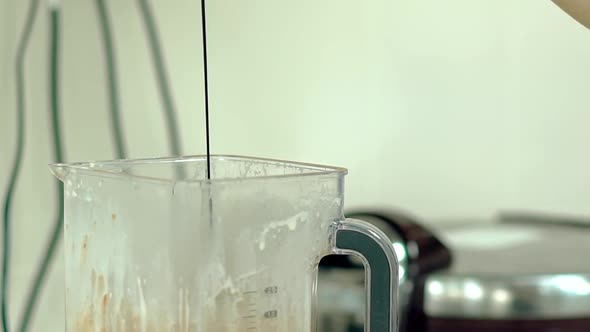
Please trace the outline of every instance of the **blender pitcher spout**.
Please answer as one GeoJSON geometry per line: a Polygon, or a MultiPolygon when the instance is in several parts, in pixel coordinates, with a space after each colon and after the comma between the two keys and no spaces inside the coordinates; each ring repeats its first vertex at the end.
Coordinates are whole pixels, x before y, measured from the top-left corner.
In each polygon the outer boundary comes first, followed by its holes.
{"type": "Polygon", "coordinates": [[[59,163],[49,164],[50,172],[58,179],[63,182],[71,175],[75,173],[79,173],[88,174],[97,173],[101,174],[105,172],[117,173],[121,171],[114,167],[110,167],[103,162],[77,162],[73,163],[59,163]]]}
{"type": "Polygon", "coordinates": [[[70,171],[70,167],[68,165],[62,164],[49,164],[49,167],[52,174],[58,179],[63,182],[65,182],[65,180],[70,171]]]}

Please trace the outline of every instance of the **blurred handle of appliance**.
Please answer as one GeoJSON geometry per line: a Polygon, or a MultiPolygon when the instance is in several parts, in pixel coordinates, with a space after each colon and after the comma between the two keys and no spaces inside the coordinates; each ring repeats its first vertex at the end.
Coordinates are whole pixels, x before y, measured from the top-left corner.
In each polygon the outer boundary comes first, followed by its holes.
{"type": "Polygon", "coordinates": [[[553,0],[553,2],[573,18],[588,28],[590,28],[590,1],[586,0],[553,0]]]}
{"type": "Polygon", "coordinates": [[[362,219],[367,217],[380,219],[392,228],[401,238],[404,242],[408,256],[409,269],[408,271],[410,279],[415,279],[431,272],[449,267],[452,262],[452,256],[451,252],[435,235],[409,214],[401,211],[390,208],[382,208],[378,209],[371,209],[351,211],[345,215],[350,218],[362,219]]]}
{"type": "Polygon", "coordinates": [[[561,214],[544,212],[540,212],[520,210],[502,210],[497,213],[497,221],[504,223],[523,223],[541,225],[567,226],[572,227],[590,228],[590,217],[584,216],[561,214]]]}

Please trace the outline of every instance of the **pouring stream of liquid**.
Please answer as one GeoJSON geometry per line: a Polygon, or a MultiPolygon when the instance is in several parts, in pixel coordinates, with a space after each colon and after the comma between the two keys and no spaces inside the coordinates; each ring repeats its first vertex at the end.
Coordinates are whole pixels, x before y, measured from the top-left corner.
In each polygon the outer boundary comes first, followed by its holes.
{"type": "Polygon", "coordinates": [[[206,18],[206,11],[205,0],[201,0],[201,8],[202,30],[203,53],[204,69],[203,68],[204,76],[204,88],[205,110],[206,139],[207,167],[207,178],[211,180],[210,147],[210,140],[209,117],[209,107],[208,84],[208,70],[207,47],[207,41],[206,18]]]}

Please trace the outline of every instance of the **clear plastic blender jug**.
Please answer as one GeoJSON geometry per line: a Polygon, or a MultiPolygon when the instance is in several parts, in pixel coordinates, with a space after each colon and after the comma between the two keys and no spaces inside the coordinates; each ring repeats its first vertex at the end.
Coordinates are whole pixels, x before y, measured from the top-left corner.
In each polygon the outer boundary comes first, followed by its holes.
{"type": "Polygon", "coordinates": [[[265,332],[294,332],[315,331],[315,292],[318,263],[323,256],[330,254],[353,254],[361,256],[366,263],[367,279],[367,332],[391,332],[397,328],[397,263],[391,243],[384,234],[368,223],[343,218],[342,210],[345,169],[282,161],[232,156],[212,156],[211,161],[211,179],[207,180],[207,162],[204,156],[181,158],[110,161],[51,165],[54,174],[64,182],[65,198],[66,322],[67,331],[84,332],[88,331],[265,332]]]}

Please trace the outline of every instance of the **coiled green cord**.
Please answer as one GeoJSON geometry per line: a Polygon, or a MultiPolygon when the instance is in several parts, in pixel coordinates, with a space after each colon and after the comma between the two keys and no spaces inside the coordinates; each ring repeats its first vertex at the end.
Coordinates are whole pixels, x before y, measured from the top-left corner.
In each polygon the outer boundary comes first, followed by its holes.
{"type": "Polygon", "coordinates": [[[3,213],[3,245],[2,268],[2,283],[0,288],[1,314],[3,331],[9,332],[9,321],[7,309],[7,305],[9,281],[9,276],[8,272],[10,264],[10,223],[12,202],[15,188],[20,173],[24,149],[25,127],[25,114],[26,110],[25,95],[25,79],[24,74],[26,53],[39,4],[39,0],[31,0],[27,14],[25,24],[17,50],[16,57],[16,86],[17,108],[17,136],[16,153],[10,175],[9,182],[4,200],[3,213]]]}
{"type": "MultiPolygon", "coordinates": [[[[39,0],[31,0],[24,29],[17,53],[16,65],[17,93],[17,150],[4,203],[4,218],[2,274],[1,304],[2,326],[5,332],[9,332],[6,301],[8,290],[8,270],[10,259],[10,213],[12,199],[22,163],[24,142],[25,98],[24,60],[39,3],[39,0]]],[[[140,7],[145,24],[156,70],[157,80],[164,108],[171,152],[175,155],[181,155],[181,147],[173,101],[160,48],[155,22],[147,1],[139,0],[140,7]]],[[[123,133],[119,113],[119,98],[112,38],[106,7],[104,0],[96,0],[103,38],[107,68],[112,129],[115,140],[116,156],[121,159],[126,157],[126,150],[123,141],[123,133]]],[[[51,49],[50,54],[50,88],[52,137],[54,148],[54,162],[63,162],[63,146],[61,136],[59,88],[59,54],[60,17],[59,6],[50,6],[51,49]]],[[[27,332],[44,281],[49,267],[54,255],[62,233],[64,196],[62,183],[58,182],[56,192],[58,199],[58,211],[51,236],[44,252],[45,254],[35,275],[33,285],[29,292],[18,332],[27,332]]],[[[183,168],[177,168],[177,172],[183,173],[183,168]]]]}
{"type": "MultiPolygon", "coordinates": [[[[59,73],[59,60],[60,12],[57,6],[50,7],[50,33],[51,37],[50,46],[50,100],[52,137],[54,149],[54,161],[58,163],[63,161],[63,147],[61,135],[61,127],[59,115],[60,106],[59,73]]],[[[62,232],[64,196],[62,183],[57,180],[56,194],[58,198],[57,203],[57,215],[54,224],[51,236],[44,252],[44,256],[40,266],[36,273],[33,285],[28,295],[24,313],[18,331],[23,332],[27,331],[33,313],[43,284],[46,278],[48,268],[53,258],[62,232]]]]}
{"type": "Polygon", "coordinates": [[[111,127],[114,138],[116,157],[119,159],[124,159],[127,155],[123,137],[123,132],[120,118],[119,95],[117,80],[117,74],[114,50],[109,18],[105,0],[96,0],[95,2],[102,34],[108,81],[108,89],[110,105],[111,127]]]}
{"type": "MultiPolygon", "coordinates": [[[[154,17],[148,0],[138,0],[139,7],[145,26],[152,55],[159,90],[163,106],[169,139],[171,153],[175,156],[180,156],[182,153],[181,144],[179,136],[179,132],[172,95],[170,89],[170,85],[166,74],[166,70],[163,58],[156,25],[154,17]]],[[[182,167],[176,169],[182,171],[182,167]]]]}

